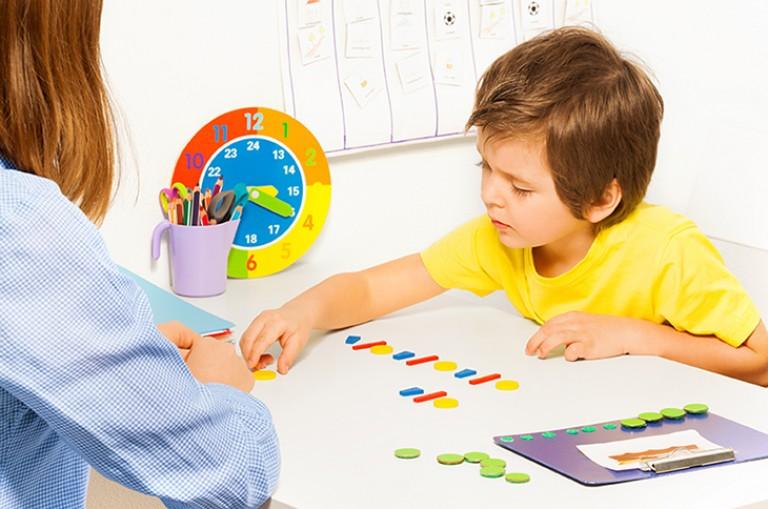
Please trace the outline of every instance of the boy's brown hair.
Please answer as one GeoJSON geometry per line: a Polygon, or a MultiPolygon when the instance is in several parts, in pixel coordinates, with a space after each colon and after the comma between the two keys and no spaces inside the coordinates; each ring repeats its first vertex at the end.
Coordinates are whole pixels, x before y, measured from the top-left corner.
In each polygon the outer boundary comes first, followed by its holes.
{"type": "Polygon", "coordinates": [[[102,0],[0,0],[0,150],[17,168],[52,180],[58,184],[63,194],[78,205],[93,220],[100,222],[107,210],[112,193],[116,170],[113,117],[101,71],[99,41],[102,0]]]}
{"type": "Polygon", "coordinates": [[[664,101],[648,76],[638,65],[627,60],[601,35],[585,28],[565,27],[539,36],[517,46],[497,59],[482,76],[477,88],[475,105],[466,127],[479,126],[489,138],[540,137],[544,140],[546,156],[559,197],[569,208],[575,217],[582,219],[588,205],[599,202],[607,185],[615,177],[622,188],[622,200],[612,214],[594,226],[597,231],[620,222],[628,216],[644,198],[655,164],[664,101]]]}

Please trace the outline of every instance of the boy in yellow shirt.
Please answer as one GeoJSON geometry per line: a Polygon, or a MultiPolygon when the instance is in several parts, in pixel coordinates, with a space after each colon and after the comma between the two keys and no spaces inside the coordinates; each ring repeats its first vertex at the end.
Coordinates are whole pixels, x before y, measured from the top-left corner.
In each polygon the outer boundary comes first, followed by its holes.
{"type": "Polygon", "coordinates": [[[482,198],[488,214],[470,221],[419,254],[414,254],[363,271],[334,275],[275,310],[264,311],[255,318],[240,341],[250,367],[262,368],[274,360],[265,351],[276,340],[283,346],[277,369],[285,374],[306,343],[311,329],[335,329],[361,323],[435,296],[450,288],[467,289],[481,296],[502,289],[520,314],[543,325],[527,342],[526,353],[543,357],[562,344],[566,360],[605,358],[625,354],[656,355],[763,385],[768,385],[768,334],[753,303],[704,234],[687,218],[642,202],[654,168],[664,101],[646,74],[636,65],[622,57],[602,36],[585,29],[569,27],[556,30],[521,44],[496,60],[482,77],[467,127],[477,127],[477,149],[482,158],[482,198]]]}

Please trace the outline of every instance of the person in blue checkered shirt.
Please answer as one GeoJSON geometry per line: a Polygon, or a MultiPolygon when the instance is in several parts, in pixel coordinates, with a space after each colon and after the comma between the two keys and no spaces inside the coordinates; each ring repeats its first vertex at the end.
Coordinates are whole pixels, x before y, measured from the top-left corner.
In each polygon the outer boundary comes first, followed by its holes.
{"type": "Polygon", "coordinates": [[[135,283],[116,268],[95,226],[106,213],[115,178],[114,136],[108,100],[101,76],[99,48],[101,1],[0,0],[0,508],[84,508],[89,464],[106,477],[142,493],[159,497],[168,508],[250,508],[262,506],[276,487],[280,461],[276,434],[267,407],[247,393],[254,386],[250,372],[231,344],[199,336],[177,322],[155,326],[148,300],[135,283]]]}

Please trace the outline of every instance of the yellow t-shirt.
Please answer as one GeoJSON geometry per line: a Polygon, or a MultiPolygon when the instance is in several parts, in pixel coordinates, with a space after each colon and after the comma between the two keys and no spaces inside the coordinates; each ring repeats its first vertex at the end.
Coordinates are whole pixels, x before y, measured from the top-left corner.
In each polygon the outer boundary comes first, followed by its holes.
{"type": "Polygon", "coordinates": [[[742,286],[726,267],[719,253],[692,221],[663,207],[643,203],[624,221],[600,232],[584,258],[570,270],[556,277],[543,277],[536,272],[530,248],[508,248],[501,243],[494,227],[487,216],[477,218],[456,229],[421,253],[421,257],[432,278],[442,287],[469,290],[481,296],[503,288],[511,302],[522,315],[540,324],[569,310],[638,318],[657,323],[668,323],[677,329],[698,335],[714,335],[734,347],[741,345],[758,325],[760,318],[758,311],[742,286]]]}

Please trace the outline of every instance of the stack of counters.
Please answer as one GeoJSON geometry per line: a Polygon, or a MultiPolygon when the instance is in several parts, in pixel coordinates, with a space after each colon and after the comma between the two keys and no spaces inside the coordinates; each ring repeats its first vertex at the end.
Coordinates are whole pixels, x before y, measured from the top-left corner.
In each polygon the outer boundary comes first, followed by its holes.
{"type": "Polygon", "coordinates": [[[693,404],[688,404],[684,406],[684,410],[690,414],[697,415],[706,414],[710,408],[705,404],[697,403],[691,403],[693,404]]]}
{"type": "Polygon", "coordinates": [[[434,369],[440,371],[454,371],[457,367],[457,363],[450,361],[440,361],[433,365],[434,369]]]}
{"type": "Polygon", "coordinates": [[[475,451],[469,452],[464,454],[465,461],[469,463],[479,463],[484,460],[489,459],[489,455],[483,452],[475,451]]]}
{"type": "Polygon", "coordinates": [[[401,449],[396,449],[394,453],[395,457],[402,459],[413,459],[418,458],[421,454],[420,450],[415,448],[399,448],[401,449]]]}
{"type": "Polygon", "coordinates": [[[411,358],[415,356],[416,355],[412,352],[408,351],[403,351],[392,355],[394,356],[391,357],[395,360],[403,360],[411,358]]]}
{"type": "Polygon", "coordinates": [[[638,418],[642,419],[647,422],[652,423],[660,421],[663,419],[663,415],[657,412],[643,412],[638,415],[638,418]]]}
{"type": "Polygon", "coordinates": [[[345,344],[349,345],[353,345],[358,342],[359,342],[361,338],[360,336],[351,335],[346,338],[345,344]]]}
{"type": "Polygon", "coordinates": [[[498,478],[505,475],[506,462],[504,460],[493,458],[487,458],[480,461],[480,475],[487,478],[498,478]]]}
{"type": "Polygon", "coordinates": [[[375,355],[387,355],[393,352],[393,347],[389,345],[385,344],[383,345],[378,345],[371,347],[370,352],[375,355]]]}
{"type": "Polygon", "coordinates": [[[674,420],[678,420],[682,419],[685,415],[685,411],[678,408],[671,407],[669,408],[665,408],[660,411],[663,417],[669,419],[674,420]]]}
{"type": "Polygon", "coordinates": [[[623,419],[620,421],[622,426],[627,428],[634,429],[639,429],[647,427],[646,421],[641,418],[630,418],[626,419],[623,419]]]}
{"type": "Polygon", "coordinates": [[[457,465],[463,463],[465,459],[463,455],[454,453],[444,453],[446,454],[441,454],[437,456],[438,463],[445,465],[457,465]]]}

